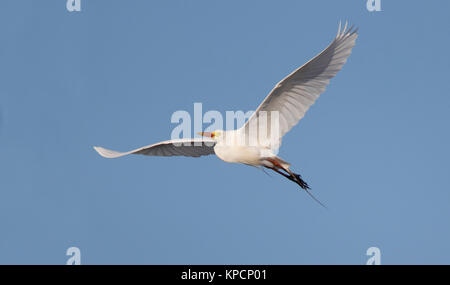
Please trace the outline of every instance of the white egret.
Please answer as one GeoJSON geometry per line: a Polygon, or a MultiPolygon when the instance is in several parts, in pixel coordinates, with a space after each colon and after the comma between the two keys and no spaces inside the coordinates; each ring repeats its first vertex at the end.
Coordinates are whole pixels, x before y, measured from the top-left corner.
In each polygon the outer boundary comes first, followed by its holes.
{"type": "Polygon", "coordinates": [[[309,185],[303,180],[299,174],[293,173],[290,169],[290,164],[276,155],[276,150],[281,144],[281,138],[304,116],[306,112],[328,85],[331,78],[335,76],[347,60],[355,44],[357,36],[357,29],[351,28],[347,30],[347,22],[342,30],[340,23],[337,35],[327,48],[315,57],[280,81],[270,92],[247,122],[240,129],[226,131],[220,130],[199,133],[206,138],[182,139],[165,141],[126,152],[118,152],[99,147],[93,147],[102,156],[108,158],[115,158],[130,154],[138,154],[152,156],[185,156],[196,157],[214,154],[226,162],[243,164],[271,169],[296,183],[318,202],[323,205],[311,195],[309,185]],[[251,131],[251,126],[261,118],[265,114],[265,133],[272,138],[277,135],[278,140],[274,145],[269,139],[255,138],[252,145],[248,142],[257,134],[251,131]],[[266,123],[270,121],[276,121],[272,111],[277,111],[278,125],[274,128],[273,124],[266,123]]]}

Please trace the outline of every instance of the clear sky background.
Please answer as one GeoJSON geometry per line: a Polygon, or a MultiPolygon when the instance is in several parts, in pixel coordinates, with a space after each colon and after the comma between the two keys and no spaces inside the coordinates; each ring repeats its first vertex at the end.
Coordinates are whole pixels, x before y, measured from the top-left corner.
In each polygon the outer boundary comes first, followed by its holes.
{"type": "Polygon", "coordinates": [[[215,0],[121,1],[82,0],[82,12],[67,12],[65,0],[42,1],[4,0],[0,8],[0,264],[64,264],[68,258],[65,253],[70,246],[80,247],[82,264],[365,264],[367,247],[380,247],[382,264],[450,264],[450,90],[449,85],[450,51],[450,1],[382,1],[382,12],[367,12],[366,1],[219,1],[215,0]],[[359,27],[359,38],[347,63],[305,117],[285,138],[279,155],[289,161],[312,187],[312,192],[330,208],[325,210],[312,200],[293,183],[275,174],[270,177],[255,168],[225,163],[213,156],[201,158],[168,158],[133,156],[112,160],[102,158],[92,148],[93,144],[124,151],[167,139],[176,125],[169,121],[174,110],[193,112],[194,102],[202,102],[204,111],[253,110],[278,81],[326,47],[336,34],[339,20],[347,20],[359,27]]]}

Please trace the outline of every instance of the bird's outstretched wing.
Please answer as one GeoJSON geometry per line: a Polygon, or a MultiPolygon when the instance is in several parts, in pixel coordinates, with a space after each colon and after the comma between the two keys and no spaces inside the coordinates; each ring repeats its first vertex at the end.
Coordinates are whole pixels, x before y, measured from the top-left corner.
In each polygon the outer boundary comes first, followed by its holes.
{"type": "Polygon", "coordinates": [[[281,138],[304,116],[306,112],[328,85],[331,78],[333,78],[342,67],[351,53],[357,37],[357,29],[353,29],[353,26],[347,30],[347,22],[341,31],[341,23],[339,26],[338,32],[335,38],[328,47],[315,57],[280,81],[267,96],[260,105],[255,112],[241,129],[249,137],[256,132],[249,132],[253,119],[254,126],[256,126],[262,110],[267,119],[267,137],[270,137],[275,130],[271,130],[271,111],[278,111],[279,131],[277,135],[279,139],[278,148],[281,144],[281,138]]]}
{"type": "Polygon", "coordinates": [[[108,158],[115,158],[123,156],[130,154],[138,154],[152,156],[181,156],[198,157],[206,155],[214,154],[214,147],[215,141],[204,138],[198,139],[186,139],[172,140],[160,142],[152,145],[146,146],[133,150],[126,152],[119,152],[95,146],[94,149],[102,156],[108,158]]]}

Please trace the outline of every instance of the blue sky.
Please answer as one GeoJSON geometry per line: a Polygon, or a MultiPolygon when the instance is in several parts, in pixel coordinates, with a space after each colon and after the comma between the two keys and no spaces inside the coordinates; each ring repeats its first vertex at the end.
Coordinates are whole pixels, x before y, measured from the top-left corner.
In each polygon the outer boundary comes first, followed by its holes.
{"type": "Polygon", "coordinates": [[[443,1],[382,1],[382,12],[367,12],[365,1],[135,1],[104,1],[82,0],[82,11],[69,13],[63,1],[10,0],[1,2],[0,17],[0,264],[64,264],[68,258],[65,253],[70,246],[80,247],[82,264],[365,264],[367,247],[377,246],[381,251],[383,264],[450,264],[450,151],[449,49],[450,3],[443,1]],[[253,110],[278,81],[322,50],[336,34],[338,21],[347,19],[359,27],[359,38],[347,63],[305,117],[285,138],[279,155],[289,161],[312,187],[312,192],[330,207],[326,211],[313,201],[293,183],[275,175],[269,177],[257,169],[224,163],[215,157],[197,158],[169,158],[134,156],[113,160],[103,159],[91,148],[95,144],[123,151],[167,139],[175,126],[169,120],[175,110],[193,111],[193,103],[202,102],[204,111],[253,110]]]}

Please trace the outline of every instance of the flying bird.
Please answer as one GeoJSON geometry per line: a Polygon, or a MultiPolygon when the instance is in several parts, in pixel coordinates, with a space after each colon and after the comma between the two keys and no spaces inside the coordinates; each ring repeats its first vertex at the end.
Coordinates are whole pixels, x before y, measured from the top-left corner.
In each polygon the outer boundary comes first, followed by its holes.
{"type": "Polygon", "coordinates": [[[115,158],[131,154],[136,154],[152,156],[180,156],[197,157],[214,154],[224,161],[232,163],[239,163],[257,167],[270,169],[296,183],[321,205],[326,207],[310,193],[310,186],[304,181],[300,175],[291,171],[290,164],[276,155],[276,151],[281,145],[281,139],[288,131],[302,119],[309,108],[324,91],[329,82],[344,65],[351,53],[358,35],[353,26],[347,29],[347,22],[342,30],[340,24],[335,38],[322,52],[284,78],[273,88],[253,114],[241,128],[234,130],[216,130],[212,132],[203,132],[199,133],[203,138],[168,140],[126,152],[119,152],[99,147],[93,147],[101,156],[108,158],[115,158]],[[259,129],[271,138],[257,136],[258,131],[253,131],[254,126],[260,126],[263,121],[265,122],[264,129],[259,129]],[[271,124],[275,121],[279,124],[271,124]]]}

